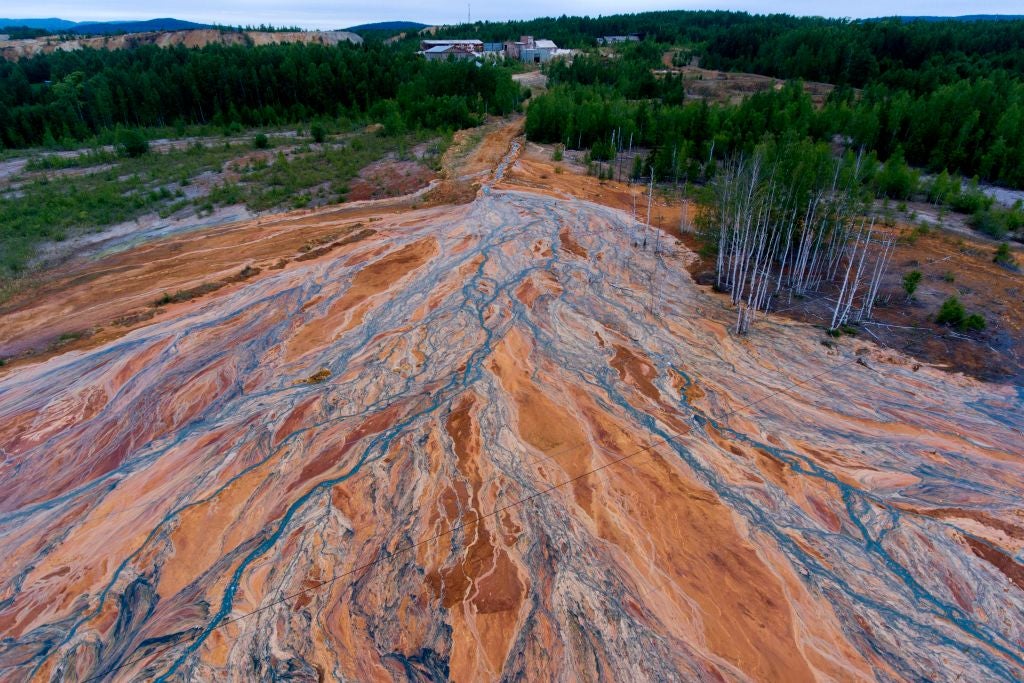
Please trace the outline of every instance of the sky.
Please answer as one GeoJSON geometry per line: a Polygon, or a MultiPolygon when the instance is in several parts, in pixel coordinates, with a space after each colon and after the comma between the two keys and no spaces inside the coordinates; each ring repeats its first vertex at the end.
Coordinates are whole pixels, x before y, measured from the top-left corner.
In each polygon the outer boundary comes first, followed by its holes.
{"type": "MultiPolygon", "coordinates": [[[[463,22],[467,16],[466,0],[388,0],[382,3],[345,0],[301,0],[295,3],[276,0],[150,0],[143,4],[135,0],[6,0],[0,14],[6,18],[55,17],[76,21],[102,21],[172,17],[199,22],[232,25],[257,25],[261,23],[316,29],[342,28],[375,21],[408,20],[432,24],[463,22]]],[[[520,0],[500,2],[478,0],[472,10],[473,20],[525,19],[542,16],[610,14],[648,10],[683,9],[730,9],[761,13],[783,12],[790,14],[856,18],[905,15],[1023,14],[1023,0],[856,0],[675,0],[631,0],[627,2],[608,0],[520,0]]]]}

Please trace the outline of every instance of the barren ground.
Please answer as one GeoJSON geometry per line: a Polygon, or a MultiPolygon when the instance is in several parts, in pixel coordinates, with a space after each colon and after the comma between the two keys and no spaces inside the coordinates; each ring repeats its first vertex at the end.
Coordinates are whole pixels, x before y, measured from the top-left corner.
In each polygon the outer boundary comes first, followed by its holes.
{"type": "MultiPolygon", "coordinates": [[[[659,74],[673,73],[682,75],[686,82],[686,92],[687,98],[719,103],[737,103],[753,94],[771,89],[781,89],[785,83],[783,80],[757,74],[738,72],[727,72],[702,68],[694,64],[681,67],[673,66],[672,59],[674,52],[669,51],[663,55],[662,62],[665,68],[654,73],[659,74]]],[[[836,86],[827,83],[807,81],[802,84],[816,106],[822,106],[836,86]]]]}
{"type": "MultiPolygon", "coordinates": [[[[493,122],[456,140],[437,186],[423,195],[295,212],[158,240],[59,273],[0,313],[3,348],[37,345],[60,329],[96,327],[95,334],[0,368],[0,679],[157,680],[668,680],[1020,680],[1024,675],[1024,451],[1021,391],[928,366],[862,336],[823,346],[820,332],[800,321],[769,315],[746,338],[731,334],[732,310],[686,271],[701,266],[685,243],[683,207],[663,198],[651,213],[665,233],[636,225],[629,186],[556,171],[545,149],[521,145],[519,122],[493,122]]],[[[992,282],[981,261],[963,269],[965,282],[992,282]]]]}
{"type": "MultiPolygon", "coordinates": [[[[996,242],[969,229],[954,216],[926,234],[915,234],[913,225],[897,222],[892,229],[901,236],[881,290],[881,305],[876,308],[875,323],[862,326],[862,335],[912,355],[920,361],[992,381],[1020,383],[1024,378],[1024,272],[992,263],[996,242]],[[969,311],[984,315],[989,328],[982,334],[963,335],[933,322],[941,303],[949,296],[957,296],[969,311]],[[902,289],[902,275],[916,268],[925,276],[913,300],[907,302],[902,289]]],[[[551,162],[552,147],[528,144],[517,167],[507,177],[507,183],[563,197],[574,196],[631,212],[635,200],[640,221],[646,216],[646,188],[584,175],[586,169],[569,161],[551,162]]],[[[714,262],[698,257],[701,245],[691,231],[697,208],[694,202],[687,202],[688,220],[681,221],[682,201],[669,190],[656,191],[651,224],[680,239],[695,253],[686,266],[698,283],[711,284],[714,262]]],[[[827,296],[780,303],[776,313],[817,326],[827,325],[831,318],[831,303],[827,296]]],[[[1024,267],[1024,247],[1012,245],[1018,264],[1024,267]]]]}

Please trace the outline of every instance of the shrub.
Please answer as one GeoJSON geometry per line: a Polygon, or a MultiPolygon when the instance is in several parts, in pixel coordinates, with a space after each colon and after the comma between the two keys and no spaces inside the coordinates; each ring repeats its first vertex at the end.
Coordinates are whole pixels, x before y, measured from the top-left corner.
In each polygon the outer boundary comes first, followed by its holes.
{"type": "Polygon", "coordinates": [[[983,317],[976,313],[968,315],[963,305],[956,296],[948,298],[942,305],[936,317],[936,322],[954,327],[961,331],[980,331],[985,329],[986,323],[983,317]]]}
{"type": "Polygon", "coordinates": [[[561,145],[557,145],[554,150],[552,157],[552,161],[558,162],[563,160],[563,151],[561,145]]]}
{"type": "Polygon", "coordinates": [[[996,250],[993,260],[997,264],[1009,266],[1014,264],[1014,260],[1010,251],[1009,244],[1003,241],[996,250]]]}
{"type": "Polygon", "coordinates": [[[971,314],[965,318],[960,328],[961,330],[970,331],[981,331],[985,329],[986,323],[983,317],[978,314],[971,314]]]}
{"type": "Polygon", "coordinates": [[[972,214],[990,210],[995,200],[980,189],[977,176],[965,187],[960,188],[949,196],[948,202],[953,210],[965,214],[972,214]]]}
{"type": "Polygon", "coordinates": [[[125,156],[134,158],[139,157],[148,152],[149,148],[148,140],[138,131],[133,129],[128,129],[120,132],[118,136],[120,151],[125,156]]]}
{"type": "Polygon", "coordinates": [[[326,131],[323,125],[319,122],[314,122],[310,128],[310,135],[316,143],[323,143],[326,138],[326,131]]]}
{"type": "Polygon", "coordinates": [[[917,270],[913,270],[905,275],[903,278],[902,283],[908,299],[912,298],[917,289],[919,284],[921,281],[923,276],[921,272],[917,270]]]}
{"type": "Polygon", "coordinates": [[[263,133],[259,133],[254,136],[253,142],[255,149],[265,149],[269,147],[269,140],[267,136],[263,133]]]}
{"type": "Polygon", "coordinates": [[[963,324],[964,319],[966,318],[966,311],[963,305],[956,296],[952,296],[945,300],[940,309],[936,317],[936,322],[940,324],[946,324],[958,327],[963,324]]]}
{"type": "Polygon", "coordinates": [[[997,239],[1004,238],[1008,231],[1007,227],[998,214],[989,210],[983,210],[975,213],[972,218],[972,226],[977,230],[997,239]]]}

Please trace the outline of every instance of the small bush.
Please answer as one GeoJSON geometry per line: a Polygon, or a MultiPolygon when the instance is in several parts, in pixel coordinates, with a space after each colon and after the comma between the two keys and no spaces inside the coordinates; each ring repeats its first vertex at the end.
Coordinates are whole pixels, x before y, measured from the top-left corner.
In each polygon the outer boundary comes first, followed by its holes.
{"type": "Polygon", "coordinates": [[[1009,266],[1014,264],[1014,260],[1010,251],[1009,244],[1004,242],[999,245],[996,251],[992,262],[1002,265],[1009,266]]]}
{"type": "Polygon", "coordinates": [[[259,133],[254,136],[253,142],[255,149],[265,149],[269,147],[269,138],[263,133],[259,133]]]}
{"type": "Polygon", "coordinates": [[[903,287],[908,299],[913,297],[921,281],[923,276],[921,272],[917,270],[913,270],[905,275],[902,281],[903,287]]]}
{"type": "Polygon", "coordinates": [[[981,331],[985,329],[986,323],[983,317],[978,314],[971,314],[965,318],[960,329],[966,331],[981,331]]]}
{"type": "Polygon", "coordinates": [[[983,192],[978,186],[978,181],[976,177],[969,183],[967,187],[949,197],[949,204],[954,211],[965,214],[974,214],[978,212],[990,210],[995,200],[983,192]]]}
{"type": "Polygon", "coordinates": [[[947,324],[960,325],[966,316],[966,312],[962,304],[956,296],[947,299],[942,305],[936,318],[936,322],[940,324],[947,324]]]}
{"type": "Polygon", "coordinates": [[[552,161],[558,162],[563,160],[563,150],[561,145],[557,145],[554,150],[552,157],[552,161]]]}
{"type": "Polygon", "coordinates": [[[319,122],[314,122],[310,128],[310,135],[316,143],[323,143],[326,138],[326,131],[323,125],[319,122]]]}
{"type": "Polygon", "coordinates": [[[961,331],[982,331],[986,326],[984,318],[978,314],[972,314],[968,315],[963,305],[956,296],[948,298],[942,305],[936,317],[936,322],[954,327],[961,331]]]}
{"type": "Polygon", "coordinates": [[[881,196],[899,200],[906,200],[917,191],[919,183],[919,174],[908,167],[901,149],[897,150],[882,167],[875,177],[876,189],[881,196]]]}
{"type": "Polygon", "coordinates": [[[997,239],[1005,237],[1008,231],[1007,227],[998,214],[989,210],[983,210],[975,213],[972,217],[971,222],[974,229],[997,239]]]}
{"type": "Polygon", "coordinates": [[[120,132],[118,137],[120,152],[125,156],[132,158],[137,158],[148,152],[149,148],[148,140],[138,131],[133,129],[128,129],[120,132]]]}

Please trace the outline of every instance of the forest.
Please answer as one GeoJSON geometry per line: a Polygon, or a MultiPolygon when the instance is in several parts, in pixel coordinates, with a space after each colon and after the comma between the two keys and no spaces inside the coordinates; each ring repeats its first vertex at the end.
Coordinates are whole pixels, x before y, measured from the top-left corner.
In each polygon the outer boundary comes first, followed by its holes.
{"type": "Polygon", "coordinates": [[[550,38],[563,48],[594,47],[599,36],[635,34],[653,42],[685,48],[688,53],[700,57],[702,67],[759,73],[786,79],[814,80],[857,87],[877,82],[917,92],[928,92],[943,83],[990,74],[995,71],[1024,72],[1024,21],[910,21],[899,18],[856,21],[782,15],[753,15],[742,12],[716,11],[665,11],[595,17],[562,17],[508,22],[488,22],[446,27],[437,35],[471,37],[494,41],[525,35],[550,38]]]}
{"type": "Polygon", "coordinates": [[[507,114],[519,107],[522,93],[505,69],[487,64],[426,62],[417,56],[378,45],[369,46],[284,44],[255,47],[211,45],[200,49],[145,47],[128,50],[86,50],[42,54],[15,62],[0,62],[0,145],[6,149],[82,142],[114,128],[179,127],[195,124],[266,126],[309,121],[321,116],[361,120],[368,115],[396,133],[420,129],[457,129],[475,125],[484,114],[507,114]]]}
{"type": "Polygon", "coordinates": [[[1024,97],[1024,87],[1019,72],[996,71],[988,75],[943,82],[927,92],[893,88],[879,81],[859,90],[838,86],[822,107],[815,107],[799,81],[792,80],[781,90],[758,93],[738,104],[716,105],[686,99],[687,83],[678,75],[653,76],[663,47],[647,41],[622,47],[613,58],[592,54],[577,57],[571,65],[556,63],[549,66],[550,92],[536,99],[528,111],[527,133],[532,139],[591,149],[593,158],[606,159],[612,136],[652,150],[651,164],[657,177],[696,176],[695,167],[713,156],[720,158],[739,151],[750,151],[767,136],[782,139],[843,140],[849,148],[863,148],[884,162],[890,159],[938,173],[946,171],[1014,187],[1024,187],[1024,97]]]}

